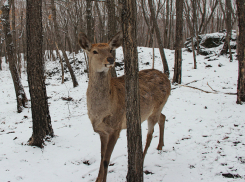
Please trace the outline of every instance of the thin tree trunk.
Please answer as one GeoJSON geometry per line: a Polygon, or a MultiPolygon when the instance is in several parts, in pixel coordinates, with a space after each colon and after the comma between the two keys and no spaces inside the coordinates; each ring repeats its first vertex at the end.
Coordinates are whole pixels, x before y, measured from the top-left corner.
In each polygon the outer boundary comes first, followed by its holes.
{"type": "MultiPolygon", "coordinates": [[[[16,49],[17,49],[16,42],[16,36],[15,21],[15,0],[11,0],[11,4],[12,10],[11,12],[12,16],[12,33],[13,45],[15,48],[13,51],[14,51],[13,53],[13,57],[17,67],[17,58],[16,49]]],[[[17,69],[18,71],[18,68],[17,69]]]]}
{"type": "Polygon", "coordinates": [[[173,83],[176,83],[181,84],[181,78],[182,72],[181,74],[182,66],[182,52],[181,47],[182,49],[183,35],[183,6],[184,0],[180,0],[177,2],[176,0],[176,30],[175,55],[175,63],[174,70],[173,83]]]}
{"type": "MultiPolygon", "coordinates": [[[[171,38],[173,33],[171,32],[173,31],[167,31],[169,32],[168,37],[168,44],[167,48],[170,49],[172,49],[171,38]]],[[[169,18],[170,22],[169,20],[169,25],[168,30],[172,29],[173,25],[173,14],[172,16],[173,13],[170,13],[169,18]]],[[[173,0],[171,0],[170,3],[170,12],[172,12],[173,9],[172,8],[173,0]]]]}
{"type": "Polygon", "coordinates": [[[76,77],[72,68],[69,62],[69,60],[65,50],[62,45],[60,31],[59,33],[58,25],[56,17],[56,9],[54,4],[54,0],[51,0],[52,13],[54,25],[55,32],[56,38],[58,45],[58,46],[62,52],[63,56],[65,59],[66,64],[70,73],[73,83],[73,87],[79,86],[78,85],[78,83],[76,77]]]}
{"type": "Polygon", "coordinates": [[[194,65],[194,69],[197,69],[197,66],[196,55],[194,43],[194,39],[193,41],[194,37],[191,37],[192,49],[193,55],[194,65]]]}
{"type": "Polygon", "coordinates": [[[237,104],[242,104],[242,102],[245,102],[245,33],[244,35],[245,29],[245,0],[236,0],[238,16],[239,26],[239,35],[238,39],[239,39],[238,51],[238,55],[239,67],[238,75],[237,94],[237,104]]]}
{"type": "Polygon", "coordinates": [[[42,15],[42,0],[27,0],[26,13],[26,18],[27,40],[27,67],[29,88],[31,99],[31,105],[33,124],[33,132],[31,137],[29,140],[29,145],[36,146],[43,148],[44,139],[48,136],[53,137],[54,135],[51,123],[51,118],[49,112],[47,95],[44,76],[44,64],[42,47],[43,43],[42,15]]]}
{"type": "MultiPolygon", "coordinates": [[[[86,0],[86,14],[87,30],[87,36],[90,41],[93,42],[93,39],[92,30],[93,32],[92,27],[92,1],[90,0],[86,0]]],[[[89,69],[87,69],[87,72],[89,78],[89,69]]],[[[89,63],[87,66],[89,67],[89,63]]]]}
{"type": "Polygon", "coordinates": [[[155,11],[153,7],[153,2],[152,0],[148,0],[149,8],[150,6],[151,15],[151,19],[153,23],[154,28],[156,35],[156,36],[158,43],[160,53],[162,60],[164,71],[164,72],[168,77],[169,75],[169,70],[168,65],[164,51],[163,45],[161,37],[160,32],[157,21],[155,14],[155,11]]]}
{"type": "Polygon", "coordinates": [[[226,0],[226,22],[227,32],[226,39],[228,46],[228,48],[230,56],[230,61],[231,63],[233,59],[232,56],[230,43],[231,37],[231,33],[232,29],[231,24],[232,26],[231,17],[232,8],[231,4],[231,0],[226,0]]]}
{"type": "Polygon", "coordinates": [[[5,37],[5,42],[6,46],[7,54],[5,54],[5,57],[8,56],[9,66],[13,81],[16,95],[17,103],[17,111],[18,113],[22,112],[23,108],[25,105],[27,101],[27,98],[23,87],[19,76],[16,64],[14,57],[15,48],[13,44],[13,40],[10,28],[9,14],[10,8],[8,3],[2,7],[2,18],[3,26],[5,37]]]}
{"type": "Polygon", "coordinates": [[[155,44],[154,39],[154,34],[153,36],[153,40],[152,53],[152,59],[153,57],[152,62],[152,69],[154,69],[155,59],[155,53],[154,42],[155,44]]]}
{"type": "Polygon", "coordinates": [[[137,13],[136,0],[121,0],[122,6],[122,25],[124,42],[123,43],[124,54],[125,64],[125,75],[126,97],[126,107],[127,129],[128,153],[128,165],[127,182],[143,182],[143,162],[141,130],[140,107],[139,103],[140,99],[139,94],[138,68],[137,40],[137,36],[136,21],[137,13]]]}
{"type": "MultiPolygon", "coordinates": [[[[115,7],[114,0],[107,0],[106,5],[107,5],[108,13],[108,40],[109,40],[117,33],[116,30],[117,26],[116,25],[116,20],[115,7]]],[[[111,68],[111,73],[112,77],[117,77],[116,70],[115,71],[115,66],[111,68]]],[[[112,54],[115,59],[116,55],[116,53],[115,49],[112,53],[112,54]]]]}
{"type": "Polygon", "coordinates": [[[168,32],[169,28],[168,30],[169,24],[169,16],[170,18],[169,13],[169,0],[167,0],[166,3],[166,10],[165,23],[164,38],[164,48],[168,48],[168,32]]]}
{"type": "Polygon", "coordinates": [[[58,55],[60,62],[62,74],[62,80],[61,82],[63,85],[64,81],[64,68],[62,60],[62,56],[60,54],[59,49],[57,43],[55,43],[56,45],[56,54],[58,55]]]}
{"type": "Polygon", "coordinates": [[[100,9],[98,5],[98,1],[95,1],[95,7],[98,15],[99,21],[99,31],[100,29],[99,36],[100,34],[99,38],[99,42],[103,42],[104,33],[104,29],[102,17],[100,9]]]}
{"type": "Polygon", "coordinates": [[[92,0],[86,0],[86,10],[87,16],[86,14],[87,18],[87,36],[90,41],[93,41],[93,37],[92,22],[92,0]]]}
{"type": "MultiPolygon", "coordinates": [[[[192,2],[193,14],[193,31],[194,35],[192,36],[195,36],[197,45],[197,56],[199,53],[199,46],[198,35],[199,33],[198,28],[198,24],[197,19],[198,21],[197,16],[198,16],[197,9],[197,0],[193,0],[192,2]]],[[[196,69],[195,67],[194,65],[194,69],[196,69]]]]}
{"type": "Polygon", "coordinates": [[[186,20],[189,27],[189,28],[191,35],[191,41],[192,47],[193,57],[194,65],[194,69],[197,69],[196,58],[195,47],[194,43],[195,31],[194,23],[192,22],[194,21],[193,19],[191,23],[190,16],[190,8],[188,4],[189,3],[185,3],[185,4],[186,20]]]}
{"type": "Polygon", "coordinates": [[[2,70],[2,47],[3,43],[2,38],[2,30],[0,30],[0,70],[2,70]]]}

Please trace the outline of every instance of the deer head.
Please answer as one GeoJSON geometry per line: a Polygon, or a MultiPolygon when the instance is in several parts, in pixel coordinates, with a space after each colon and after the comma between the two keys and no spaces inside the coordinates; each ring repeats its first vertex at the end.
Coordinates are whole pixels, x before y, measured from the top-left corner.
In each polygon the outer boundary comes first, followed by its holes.
{"type": "Polygon", "coordinates": [[[89,65],[92,71],[95,72],[108,72],[109,68],[114,66],[115,60],[113,56],[112,55],[112,50],[114,50],[121,46],[122,44],[123,39],[123,35],[122,32],[117,33],[108,43],[101,43],[91,44],[91,42],[90,42],[85,34],[81,32],[79,35],[79,42],[80,46],[84,49],[87,54],[89,58],[89,65]]]}

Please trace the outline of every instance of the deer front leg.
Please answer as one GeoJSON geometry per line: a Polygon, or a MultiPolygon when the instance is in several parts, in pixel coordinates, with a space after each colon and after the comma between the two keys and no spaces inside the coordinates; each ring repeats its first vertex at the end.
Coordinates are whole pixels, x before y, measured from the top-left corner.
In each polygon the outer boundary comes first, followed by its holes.
{"type": "Polygon", "coordinates": [[[109,141],[108,142],[106,151],[103,163],[104,165],[104,175],[103,182],[106,182],[107,175],[109,162],[110,162],[111,155],[116,143],[118,139],[120,134],[120,130],[118,130],[114,131],[111,135],[110,133],[109,141]]]}
{"type": "Polygon", "coordinates": [[[101,147],[101,159],[99,172],[96,182],[102,182],[104,175],[104,163],[103,163],[105,156],[106,151],[109,137],[109,134],[100,132],[99,135],[100,133],[101,147]]]}

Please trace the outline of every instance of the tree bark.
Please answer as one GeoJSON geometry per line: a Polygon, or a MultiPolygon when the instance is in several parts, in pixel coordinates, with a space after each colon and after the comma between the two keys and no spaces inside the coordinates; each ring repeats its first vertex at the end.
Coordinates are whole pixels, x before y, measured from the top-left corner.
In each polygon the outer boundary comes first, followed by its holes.
{"type": "Polygon", "coordinates": [[[242,104],[242,102],[245,102],[245,53],[244,55],[245,51],[245,0],[236,0],[238,16],[239,27],[239,31],[238,44],[239,42],[238,49],[238,55],[239,67],[238,76],[237,93],[237,104],[242,104]]]}
{"type": "Polygon", "coordinates": [[[122,0],[122,18],[123,40],[124,38],[123,44],[125,64],[125,74],[126,96],[126,107],[127,129],[128,153],[128,165],[127,182],[143,182],[143,165],[142,146],[141,129],[140,108],[139,101],[140,103],[139,97],[138,65],[137,42],[137,36],[136,21],[137,13],[136,0],[122,0]]]}
{"type": "Polygon", "coordinates": [[[156,36],[158,43],[160,53],[162,60],[164,71],[164,72],[168,77],[169,75],[169,70],[168,65],[164,51],[163,45],[161,37],[160,32],[157,21],[155,14],[155,11],[153,7],[153,2],[152,0],[148,0],[148,2],[150,9],[151,15],[151,19],[153,23],[154,28],[156,35],[156,36]]]}
{"type": "Polygon", "coordinates": [[[29,140],[29,145],[36,146],[41,148],[43,147],[44,139],[48,136],[53,137],[53,131],[51,123],[51,118],[49,112],[48,101],[45,83],[44,74],[44,64],[42,46],[43,42],[42,19],[42,0],[27,0],[26,20],[27,38],[27,67],[29,90],[31,98],[31,107],[33,123],[33,132],[31,137],[29,140]]]}
{"type": "Polygon", "coordinates": [[[175,51],[175,63],[174,70],[173,83],[176,83],[181,84],[181,78],[182,72],[181,74],[182,66],[182,50],[183,34],[183,5],[184,1],[182,0],[178,0],[180,1],[176,1],[176,34],[175,51]]]}
{"type": "Polygon", "coordinates": [[[23,108],[25,105],[27,101],[27,98],[23,87],[19,76],[16,64],[14,57],[15,48],[13,44],[13,40],[10,28],[10,26],[9,13],[10,11],[9,2],[2,7],[2,18],[3,26],[5,37],[5,41],[6,45],[7,55],[5,53],[5,57],[8,56],[9,66],[10,70],[14,85],[16,95],[17,103],[17,111],[18,113],[22,112],[23,108]]]}

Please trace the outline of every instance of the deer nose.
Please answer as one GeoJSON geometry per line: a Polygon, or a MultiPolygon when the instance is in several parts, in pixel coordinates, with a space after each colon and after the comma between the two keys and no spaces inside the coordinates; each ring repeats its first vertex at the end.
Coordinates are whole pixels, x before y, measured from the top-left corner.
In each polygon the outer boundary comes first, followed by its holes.
{"type": "Polygon", "coordinates": [[[114,62],[114,58],[112,57],[108,57],[107,60],[110,64],[113,64],[114,62]]]}

